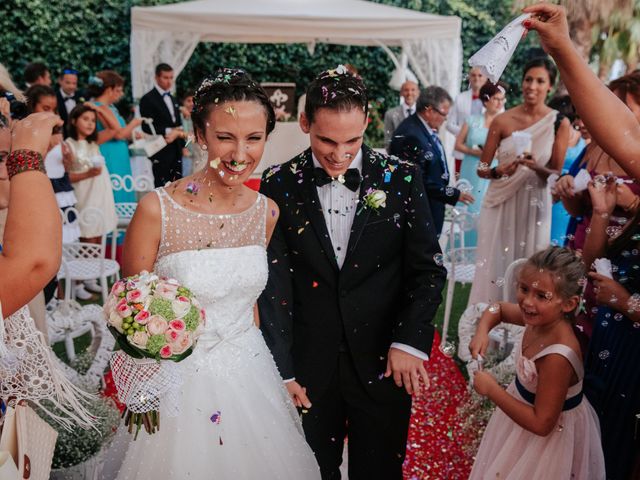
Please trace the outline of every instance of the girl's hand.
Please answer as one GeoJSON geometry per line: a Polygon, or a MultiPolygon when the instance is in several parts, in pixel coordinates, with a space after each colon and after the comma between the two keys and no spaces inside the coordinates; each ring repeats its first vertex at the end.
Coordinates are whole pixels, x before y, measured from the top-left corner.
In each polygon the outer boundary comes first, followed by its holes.
{"type": "Polygon", "coordinates": [[[630,295],[629,293],[621,284],[614,280],[594,272],[589,272],[589,276],[594,286],[594,292],[596,295],[596,300],[598,304],[607,306],[619,311],[625,311],[630,295]]]}
{"type": "Polygon", "coordinates": [[[100,175],[101,171],[102,171],[102,167],[91,167],[87,172],[87,178],[91,178],[100,175]]]}
{"type": "Polygon", "coordinates": [[[570,175],[564,175],[558,179],[555,185],[554,194],[561,198],[572,198],[575,196],[574,187],[574,177],[570,175]]]}
{"type": "Polygon", "coordinates": [[[475,371],[473,379],[473,387],[477,393],[483,396],[487,396],[491,393],[489,392],[496,387],[500,388],[496,380],[492,375],[485,371],[475,371]]]}
{"type": "Polygon", "coordinates": [[[129,123],[130,126],[134,126],[132,127],[135,128],[139,126],[143,123],[144,119],[142,118],[133,118],[129,123]]]}
{"type": "Polygon", "coordinates": [[[617,190],[615,180],[612,176],[604,186],[596,186],[593,181],[589,182],[588,189],[590,195],[593,211],[594,214],[607,215],[611,214],[615,208],[618,202],[617,197],[617,190]]]}
{"type": "Polygon", "coordinates": [[[473,359],[477,359],[478,355],[484,356],[489,344],[489,337],[487,333],[477,331],[473,337],[469,345],[469,350],[473,359]]]}

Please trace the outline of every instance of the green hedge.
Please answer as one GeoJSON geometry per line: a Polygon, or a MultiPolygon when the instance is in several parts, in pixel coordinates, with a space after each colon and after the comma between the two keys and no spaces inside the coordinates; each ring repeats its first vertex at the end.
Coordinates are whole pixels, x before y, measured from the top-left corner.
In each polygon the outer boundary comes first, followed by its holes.
{"type": "MultiPolygon", "coordinates": [[[[0,3],[0,62],[4,63],[13,75],[18,84],[22,84],[22,72],[28,61],[43,60],[54,73],[68,65],[81,71],[81,82],[86,81],[89,75],[101,69],[111,68],[129,78],[129,63],[130,7],[174,3],[166,0],[5,0],[0,3]]],[[[196,49],[187,66],[178,79],[178,93],[196,85],[199,79],[217,65],[245,67],[258,81],[296,81],[298,95],[317,72],[340,63],[350,63],[356,66],[367,83],[371,97],[380,112],[396,104],[397,94],[386,86],[393,66],[386,54],[378,47],[360,47],[317,44],[314,55],[309,54],[305,45],[263,45],[202,43],[196,49]]],[[[491,37],[515,14],[511,12],[511,0],[377,0],[381,3],[445,15],[458,15],[462,20],[462,36],[465,60],[491,37]]],[[[504,77],[513,89],[510,93],[510,104],[519,99],[520,68],[535,35],[531,35],[518,50],[515,58],[504,77]]],[[[381,132],[371,131],[369,140],[378,143],[381,132]]],[[[124,111],[129,110],[130,94],[120,105],[124,111]]]]}

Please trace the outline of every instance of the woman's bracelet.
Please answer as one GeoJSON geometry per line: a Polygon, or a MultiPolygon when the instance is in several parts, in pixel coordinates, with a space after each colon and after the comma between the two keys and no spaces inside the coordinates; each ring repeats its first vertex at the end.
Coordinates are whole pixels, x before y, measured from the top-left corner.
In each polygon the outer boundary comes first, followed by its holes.
{"type": "Polygon", "coordinates": [[[490,178],[495,179],[499,179],[500,177],[500,176],[497,171],[497,166],[495,166],[490,169],[490,178]]]}
{"type": "Polygon", "coordinates": [[[7,159],[7,167],[9,179],[20,173],[28,171],[38,171],[46,173],[42,155],[38,152],[31,150],[17,150],[10,153],[7,159]]]}

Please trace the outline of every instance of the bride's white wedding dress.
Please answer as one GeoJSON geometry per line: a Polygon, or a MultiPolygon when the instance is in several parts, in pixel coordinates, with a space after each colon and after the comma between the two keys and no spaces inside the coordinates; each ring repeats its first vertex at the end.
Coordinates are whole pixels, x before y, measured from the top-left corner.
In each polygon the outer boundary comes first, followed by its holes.
{"type": "Polygon", "coordinates": [[[162,209],[162,237],[155,268],[157,275],[174,278],[192,290],[206,311],[206,327],[192,355],[181,363],[185,377],[181,392],[179,417],[169,417],[161,411],[159,432],[150,436],[142,429],[136,441],[131,441],[118,477],[122,480],[191,479],[233,480],[276,479],[314,480],[321,479],[315,457],[305,441],[299,417],[288,395],[271,354],[254,322],[253,308],[267,281],[268,269],[265,242],[267,198],[259,194],[254,204],[246,211],[233,215],[210,215],[194,212],[180,205],[163,189],[156,189],[162,209]]]}

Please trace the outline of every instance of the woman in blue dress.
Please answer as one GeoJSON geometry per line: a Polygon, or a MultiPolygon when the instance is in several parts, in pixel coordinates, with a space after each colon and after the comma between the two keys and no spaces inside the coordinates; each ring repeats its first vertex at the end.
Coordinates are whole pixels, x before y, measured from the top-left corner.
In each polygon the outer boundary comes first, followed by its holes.
{"type": "MultiPolygon", "coordinates": [[[[504,106],[506,99],[504,86],[500,83],[495,85],[488,81],[480,90],[479,95],[484,107],[484,113],[480,115],[472,115],[467,118],[460,131],[456,140],[455,149],[464,154],[460,172],[459,180],[466,180],[471,186],[471,193],[476,201],[466,207],[468,212],[478,217],[480,212],[483,198],[489,184],[489,180],[478,177],[477,172],[478,165],[491,123],[498,114],[504,111],[504,106]]],[[[465,247],[475,247],[477,243],[477,233],[475,229],[465,233],[465,247]]]]}
{"type": "Polygon", "coordinates": [[[587,305],[588,310],[595,315],[592,337],[586,357],[585,380],[585,393],[599,416],[607,479],[612,480],[638,479],[637,472],[632,473],[640,458],[640,358],[640,251],[640,214],[636,214],[620,235],[609,243],[607,234],[608,216],[612,213],[616,203],[616,186],[612,180],[608,187],[602,189],[590,187],[591,198],[594,213],[583,251],[584,262],[589,265],[597,258],[606,256],[611,262],[613,279],[596,273],[589,274],[595,297],[596,305],[587,305]]]}
{"type": "MultiPolygon", "coordinates": [[[[570,133],[569,142],[562,170],[562,174],[568,174],[574,162],[580,155],[586,147],[587,143],[574,123],[577,118],[577,114],[569,96],[564,95],[550,100],[548,106],[558,111],[560,115],[568,118],[574,127],[570,133]]],[[[563,246],[566,242],[567,230],[571,217],[564,207],[561,201],[557,201],[553,204],[552,211],[551,238],[551,243],[563,246]]]]}
{"type": "MultiPolygon", "coordinates": [[[[97,105],[107,105],[112,114],[99,119],[97,126],[99,134],[98,140],[100,144],[100,150],[105,159],[107,168],[110,174],[116,174],[120,176],[132,175],[128,146],[128,141],[131,137],[133,130],[141,124],[142,118],[135,118],[127,124],[114,105],[123,95],[124,80],[117,72],[110,70],[106,70],[97,73],[90,81],[89,92],[97,105]],[[105,126],[102,122],[103,120],[110,125],[105,126]]],[[[121,189],[113,192],[116,203],[129,202],[136,202],[135,191],[125,191],[121,189]]]]}

